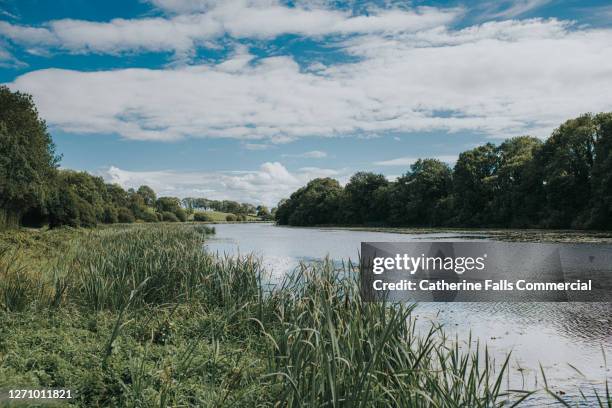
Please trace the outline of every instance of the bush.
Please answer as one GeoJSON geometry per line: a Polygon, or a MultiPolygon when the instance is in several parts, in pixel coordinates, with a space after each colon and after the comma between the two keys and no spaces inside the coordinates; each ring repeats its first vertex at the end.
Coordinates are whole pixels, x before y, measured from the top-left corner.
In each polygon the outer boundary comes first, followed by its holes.
{"type": "Polygon", "coordinates": [[[187,214],[184,209],[180,208],[178,208],[175,212],[176,217],[182,222],[188,221],[187,220],[187,214]]]}
{"type": "Polygon", "coordinates": [[[195,213],[194,214],[194,221],[204,222],[211,221],[212,221],[211,217],[207,214],[203,212],[197,212],[195,213]]]}
{"type": "Polygon", "coordinates": [[[179,220],[175,214],[171,212],[167,211],[163,211],[162,214],[163,221],[168,222],[179,222],[179,220]]]}
{"type": "Polygon", "coordinates": [[[104,210],[104,220],[103,218],[104,223],[112,224],[113,223],[117,223],[118,221],[118,212],[116,208],[111,206],[107,206],[104,210]]]}
{"type": "Polygon", "coordinates": [[[145,211],[141,213],[139,217],[142,221],[147,222],[157,222],[159,221],[158,217],[155,212],[149,211],[145,211]]]}
{"type": "Polygon", "coordinates": [[[237,216],[234,214],[228,214],[226,217],[226,221],[230,222],[234,222],[237,221],[237,216]]]}
{"type": "Polygon", "coordinates": [[[132,223],[136,220],[133,214],[128,208],[122,207],[118,209],[118,218],[119,222],[124,223],[132,223]]]}
{"type": "Polygon", "coordinates": [[[77,207],[79,215],[80,226],[87,227],[94,227],[97,225],[96,214],[94,208],[90,203],[83,199],[77,196],[77,207]]]}
{"type": "Polygon", "coordinates": [[[244,214],[238,214],[237,217],[237,221],[246,221],[247,219],[246,215],[244,214]]]}

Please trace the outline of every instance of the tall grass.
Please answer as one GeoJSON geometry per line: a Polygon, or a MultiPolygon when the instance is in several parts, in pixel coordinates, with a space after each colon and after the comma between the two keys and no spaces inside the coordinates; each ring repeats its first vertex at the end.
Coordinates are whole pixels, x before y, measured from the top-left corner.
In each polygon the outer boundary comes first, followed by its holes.
{"type": "MultiPolygon", "coordinates": [[[[127,406],[173,405],[244,406],[245,401],[262,406],[311,407],[492,407],[519,404],[532,393],[510,392],[503,388],[509,358],[496,365],[484,346],[474,345],[470,338],[462,348],[458,339],[447,339],[441,327],[432,326],[427,332],[417,330],[410,305],[363,302],[359,294],[358,272],[350,263],[339,271],[330,261],[303,266],[276,288],[264,291],[261,282],[262,268],[256,258],[248,257],[238,259],[211,256],[203,250],[204,239],[213,231],[204,226],[184,225],[148,225],[99,229],[78,235],[49,267],[29,264],[8,250],[0,251],[0,292],[3,309],[11,313],[33,308],[54,310],[66,308],[85,318],[93,313],[110,314],[115,321],[99,336],[98,363],[106,378],[120,377],[111,400],[127,406]],[[140,353],[129,354],[121,372],[112,374],[121,364],[119,351],[123,336],[135,336],[128,325],[150,328],[150,334],[138,337],[140,353]],[[228,372],[222,369],[225,341],[237,341],[250,352],[243,357],[249,360],[228,372]],[[172,316],[179,312],[189,320],[207,323],[184,331],[180,339],[172,338],[172,316]],[[220,376],[213,390],[185,391],[184,384],[194,377],[203,379],[220,376]],[[149,351],[171,343],[169,355],[160,360],[149,351]]],[[[610,395],[599,396],[601,406],[610,407],[610,395]]]]}
{"type": "Polygon", "coordinates": [[[271,347],[268,355],[270,376],[273,380],[282,384],[279,400],[287,407],[318,407],[323,406],[378,407],[399,406],[414,407],[445,406],[487,407],[500,406],[517,395],[512,396],[502,391],[502,381],[508,360],[498,367],[478,349],[459,350],[458,342],[447,342],[440,327],[432,327],[427,333],[418,333],[411,315],[413,306],[363,302],[359,294],[359,286],[354,268],[349,263],[348,270],[336,271],[330,261],[319,264],[302,267],[298,274],[288,280],[270,299],[276,306],[277,325],[269,332],[271,347]]]}

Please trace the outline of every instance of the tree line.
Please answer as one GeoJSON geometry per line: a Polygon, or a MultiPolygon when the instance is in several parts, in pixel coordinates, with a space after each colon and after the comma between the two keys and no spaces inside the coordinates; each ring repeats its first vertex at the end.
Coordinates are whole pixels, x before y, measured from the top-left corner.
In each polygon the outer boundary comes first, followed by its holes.
{"type": "MultiPolygon", "coordinates": [[[[13,92],[4,86],[0,86],[0,228],[13,227],[21,225],[37,227],[45,225],[52,227],[64,226],[89,227],[102,223],[160,222],[184,222],[195,208],[212,208],[236,214],[230,219],[235,221],[245,219],[245,214],[253,213],[270,214],[266,208],[257,208],[249,204],[233,202],[190,198],[182,200],[176,197],[158,197],[153,189],[145,185],[138,188],[125,190],[119,185],[105,182],[103,178],[83,172],[59,169],[60,156],[56,154],[55,147],[45,122],[40,117],[31,96],[20,92],[13,92]]],[[[202,220],[207,217],[194,217],[195,219],[202,220]]]]}
{"type": "Polygon", "coordinates": [[[263,205],[256,206],[249,203],[241,203],[230,200],[213,200],[205,198],[198,198],[188,197],[181,200],[184,207],[191,211],[200,210],[206,211],[211,210],[233,214],[238,216],[243,215],[255,215],[263,219],[267,219],[271,217],[270,209],[263,205]]]}
{"type": "Polygon", "coordinates": [[[545,142],[530,136],[513,137],[498,145],[488,143],[461,153],[453,168],[437,159],[420,159],[410,166],[409,170],[395,181],[390,181],[382,175],[369,172],[357,172],[343,188],[336,179],[326,178],[314,179],[279,203],[275,216],[277,224],[301,226],[330,224],[343,225],[378,225],[420,227],[474,227],[612,229],[612,113],[584,114],[561,124],[545,142]]]}

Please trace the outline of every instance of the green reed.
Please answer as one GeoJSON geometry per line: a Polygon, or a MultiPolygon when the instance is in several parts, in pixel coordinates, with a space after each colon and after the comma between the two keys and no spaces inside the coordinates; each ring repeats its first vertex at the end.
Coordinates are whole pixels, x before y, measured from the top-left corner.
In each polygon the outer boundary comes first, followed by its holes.
{"type": "MultiPolygon", "coordinates": [[[[434,325],[427,329],[417,329],[412,305],[364,302],[359,295],[358,270],[351,262],[338,269],[329,261],[303,265],[274,288],[264,290],[262,266],[255,257],[230,258],[207,253],[204,249],[205,239],[214,231],[203,225],[162,225],[124,225],[78,233],[55,258],[43,264],[19,257],[15,251],[0,250],[0,301],[6,314],[34,310],[39,314],[67,312],[79,327],[78,320],[89,321],[98,344],[95,359],[88,361],[84,372],[97,372],[109,385],[81,389],[85,405],[107,401],[128,406],[245,406],[324,407],[490,407],[518,405],[533,393],[504,389],[510,356],[497,364],[485,347],[471,340],[447,339],[442,328],[434,325]],[[112,321],[98,333],[95,315],[109,316],[112,321]],[[230,351],[230,344],[249,350],[238,355],[230,351]],[[206,379],[214,385],[197,385],[206,379]]],[[[608,388],[605,395],[595,395],[601,407],[611,407],[608,388]]]]}

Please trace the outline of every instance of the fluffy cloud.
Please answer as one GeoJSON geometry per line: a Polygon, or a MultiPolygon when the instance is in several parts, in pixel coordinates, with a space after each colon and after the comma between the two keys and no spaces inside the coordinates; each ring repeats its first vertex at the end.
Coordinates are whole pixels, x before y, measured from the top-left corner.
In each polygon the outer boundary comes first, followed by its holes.
{"type": "Polygon", "coordinates": [[[315,72],[304,70],[289,56],[270,57],[256,60],[244,50],[216,65],[183,66],[164,69],[125,69],[96,72],[82,72],[56,69],[38,70],[19,77],[9,86],[33,94],[41,112],[49,123],[71,133],[117,133],[126,138],[145,140],[174,140],[186,137],[219,137],[240,139],[248,143],[258,140],[284,142],[303,137],[346,135],[365,136],[389,131],[406,132],[438,130],[482,132],[493,137],[506,137],[529,133],[544,137],[562,121],[582,113],[612,110],[612,94],[601,91],[612,87],[612,29],[579,29],[564,21],[535,20],[492,22],[455,31],[444,27],[391,35],[368,35],[344,40],[345,51],[355,56],[358,62],[334,64],[315,72]]]}
{"type": "Polygon", "coordinates": [[[242,202],[259,203],[274,207],[281,198],[287,197],[294,191],[315,177],[336,177],[345,182],[349,172],[345,170],[334,170],[314,168],[303,168],[291,174],[280,162],[265,162],[257,171],[229,172],[199,172],[149,171],[136,172],[112,167],[100,173],[109,182],[116,183],[125,188],[135,188],[144,184],[151,186],[160,195],[176,196],[180,197],[197,196],[220,200],[228,199],[242,202]]]}
{"type": "Polygon", "coordinates": [[[153,51],[171,51],[182,57],[193,53],[196,48],[225,35],[235,38],[267,39],[286,34],[314,36],[401,32],[412,32],[449,23],[459,15],[460,9],[442,9],[422,7],[413,10],[383,9],[364,15],[354,16],[346,12],[322,8],[289,7],[273,1],[245,1],[238,0],[221,2],[171,1],[157,1],[158,5],[174,11],[190,11],[190,13],[164,17],[129,19],[114,19],[108,22],[98,22],[68,19],[55,20],[38,27],[32,27],[0,22],[0,34],[15,42],[35,49],[42,48],[61,49],[76,53],[105,53],[116,54],[124,52],[153,51]]]}

